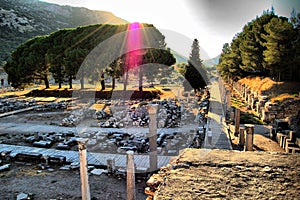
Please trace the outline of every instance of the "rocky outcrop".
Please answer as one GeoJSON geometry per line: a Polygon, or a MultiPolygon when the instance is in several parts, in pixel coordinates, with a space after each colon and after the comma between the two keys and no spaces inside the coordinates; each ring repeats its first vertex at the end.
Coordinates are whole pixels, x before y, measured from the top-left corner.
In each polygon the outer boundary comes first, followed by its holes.
{"type": "Polygon", "coordinates": [[[259,152],[245,152],[221,150],[189,149],[184,149],[186,150],[167,166],[162,168],[158,173],[153,175],[147,182],[147,187],[144,192],[149,195],[148,200],[153,199],[158,199],[162,200],[167,199],[264,199],[297,199],[299,195],[300,183],[300,154],[294,154],[275,153],[259,152]]]}
{"type": "Polygon", "coordinates": [[[93,24],[101,24],[105,23],[114,24],[120,24],[127,23],[127,21],[117,17],[112,13],[104,11],[93,11],[86,8],[73,7],[69,6],[62,6],[41,1],[35,0],[0,0],[0,42],[2,45],[0,51],[0,65],[6,59],[10,52],[27,40],[38,35],[45,35],[63,28],[69,28],[93,24]]]}

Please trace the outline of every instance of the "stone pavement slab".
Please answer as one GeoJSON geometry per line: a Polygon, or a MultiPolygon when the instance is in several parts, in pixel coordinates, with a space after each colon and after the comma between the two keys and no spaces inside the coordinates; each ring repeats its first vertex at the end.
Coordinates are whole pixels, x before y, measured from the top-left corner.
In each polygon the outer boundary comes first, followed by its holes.
{"type": "Polygon", "coordinates": [[[229,136],[226,134],[225,121],[225,117],[224,112],[222,108],[222,104],[219,86],[218,82],[214,79],[209,86],[210,90],[210,105],[209,109],[207,126],[208,128],[207,130],[211,129],[212,137],[211,142],[210,142],[208,134],[207,136],[208,131],[206,131],[206,135],[205,140],[202,146],[203,148],[210,149],[225,149],[232,150],[232,147],[229,136]]]}

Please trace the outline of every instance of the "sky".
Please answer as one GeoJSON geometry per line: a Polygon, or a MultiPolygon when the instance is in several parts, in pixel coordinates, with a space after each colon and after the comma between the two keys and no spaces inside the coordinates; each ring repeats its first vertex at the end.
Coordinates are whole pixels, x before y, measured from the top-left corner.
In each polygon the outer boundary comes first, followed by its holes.
{"type": "Polygon", "coordinates": [[[199,54],[206,59],[215,57],[220,54],[224,43],[230,43],[235,34],[241,32],[244,25],[262,14],[264,10],[270,9],[273,6],[277,15],[289,17],[293,7],[296,12],[300,12],[300,1],[296,0],[42,0],[48,2],[79,7],[85,7],[92,10],[98,10],[109,11],[117,16],[130,22],[137,22],[154,24],[166,37],[166,41],[167,45],[185,56],[191,51],[191,44],[193,39],[197,38],[200,46],[203,51],[199,54]]]}

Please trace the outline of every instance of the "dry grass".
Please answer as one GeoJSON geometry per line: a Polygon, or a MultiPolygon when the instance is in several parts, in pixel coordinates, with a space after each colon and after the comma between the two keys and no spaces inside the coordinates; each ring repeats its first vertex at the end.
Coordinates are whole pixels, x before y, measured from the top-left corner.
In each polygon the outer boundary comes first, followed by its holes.
{"type": "Polygon", "coordinates": [[[20,91],[6,92],[0,93],[0,97],[9,96],[14,95],[19,96],[23,96],[30,92],[30,90],[24,90],[20,91]]]}
{"type": "Polygon", "coordinates": [[[254,91],[258,92],[260,95],[262,91],[263,91],[271,89],[275,82],[269,78],[260,79],[262,78],[260,77],[247,77],[240,80],[238,81],[241,83],[246,85],[252,89],[254,91]]]}
{"type": "Polygon", "coordinates": [[[98,110],[102,110],[104,108],[104,104],[94,104],[89,108],[97,110],[98,112],[98,110]]]}
{"type": "Polygon", "coordinates": [[[277,102],[278,103],[283,102],[287,100],[296,100],[300,99],[298,95],[293,95],[285,93],[283,94],[281,94],[277,96],[272,98],[271,101],[273,103],[277,102]]]}
{"type": "Polygon", "coordinates": [[[247,77],[240,80],[239,79],[239,83],[244,84],[251,88],[251,90],[252,90],[256,92],[260,95],[267,95],[274,98],[275,96],[276,98],[279,96],[285,94],[284,96],[287,96],[287,94],[288,94],[295,97],[295,94],[299,94],[300,91],[299,82],[276,82],[271,79],[268,77],[263,78],[259,77],[247,77]]]}
{"type": "Polygon", "coordinates": [[[18,169],[16,172],[16,177],[31,176],[41,176],[43,177],[47,175],[49,173],[43,170],[31,169],[33,168],[28,167],[28,168],[26,167],[24,168],[18,169]]]}

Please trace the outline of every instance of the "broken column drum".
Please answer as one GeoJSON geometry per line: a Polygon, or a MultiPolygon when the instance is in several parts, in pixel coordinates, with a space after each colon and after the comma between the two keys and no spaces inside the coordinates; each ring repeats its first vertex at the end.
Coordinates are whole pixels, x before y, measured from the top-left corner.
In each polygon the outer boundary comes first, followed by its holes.
{"type": "Polygon", "coordinates": [[[150,145],[150,171],[155,171],[157,168],[157,115],[158,105],[149,105],[147,107],[149,114],[150,119],[149,126],[149,132],[148,136],[150,145]]]}
{"type": "Polygon", "coordinates": [[[245,124],[246,133],[245,138],[245,149],[243,150],[248,151],[253,151],[253,147],[254,131],[254,125],[250,124],[245,124]]]}

